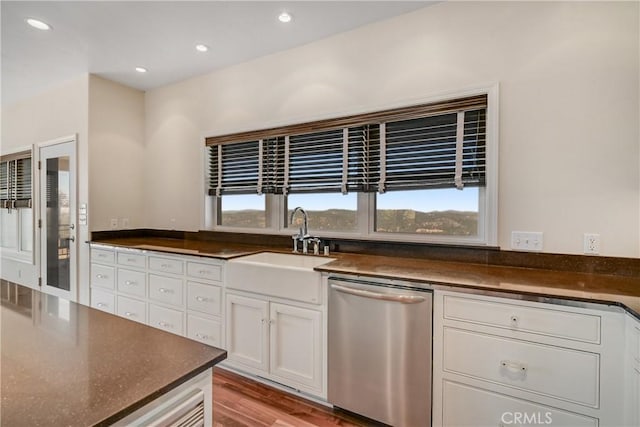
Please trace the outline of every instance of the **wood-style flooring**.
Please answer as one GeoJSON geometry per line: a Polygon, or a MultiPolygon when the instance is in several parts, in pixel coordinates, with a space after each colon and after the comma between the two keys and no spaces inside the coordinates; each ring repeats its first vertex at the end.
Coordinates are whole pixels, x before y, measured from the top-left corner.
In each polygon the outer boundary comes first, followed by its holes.
{"type": "Polygon", "coordinates": [[[294,427],[331,426],[370,426],[375,424],[370,421],[341,411],[337,411],[310,401],[297,397],[260,383],[251,380],[221,368],[215,368],[213,378],[213,395],[214,427],[227,427],[290,426],[294,427]]]}

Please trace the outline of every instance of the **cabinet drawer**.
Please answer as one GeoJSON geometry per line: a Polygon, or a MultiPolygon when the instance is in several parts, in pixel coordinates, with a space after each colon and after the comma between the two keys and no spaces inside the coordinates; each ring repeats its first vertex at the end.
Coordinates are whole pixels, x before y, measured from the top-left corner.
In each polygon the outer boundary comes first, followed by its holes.
{"type": "Polygon", "coordinates": [[[115,313],[115,297],[113,293],[103,291],[98,289],[92,288],[91,291],[91,307],[110,313],[115,313]]]}
{"type": "Polygon", "coordinates": [[[96,264],[91,264],[91,277],[90,286],[94,286],[109,289],[115,289],[115,268],[113,267],[96,264]]]}
{"type": "Polygon", "coordinates": [[[117,314],[122,317],[141,323],[146,323],[146,303],[138,300],[122,296],[117,296],[117,314]]]}
{"type": "Polygon", "coordinates": [[[594,408],[599,407],[599,355],[592,353],[539,344],[445,327],[443,349],[444,371],[468,376],[513,388],[575,403],[594,408]]]}
{"type": "Polygon", "coordinates": [[[187,337],[206,344],[214,346],[221,346],[221,326],[220,322],[211,319],[207,319],[192,315],[188,315],[187,322],[187,337]]]}
{"type": "Polygon", "coordinates": [[[122,269],[118,269],[117,287],[119,292],[125,293],[144,298],[146,295],[146,274],[145,272],[122,269]]]}
{"type": "Polygon", "coordinates": [[[177,334],[183,335],[183,313],[179,311],[150,304],[149,311],[149,325],[161,329],[177,334]]]}
{"type": "Polygon", "coordinates": [[[183,280],[177,278],[160,276],[153,274],[149,274],[149,298],[156,301],[179,306],[183,304],[183,280]]]}
{"type": "Polygon", "coordinates": [[[600,316],[578,313],[543,307],[530,307],[507,303],[481,300],[470,298],[445,295],[444,300],[444,319],[461,321],[524,332],[598,344],[600,343],[600,316]]]}
{"type": "Polygon", "coordinates": [[[455,427],[525,425],[529,426],[538,425],[551,425],[555,427],[598,427],[598,419],[596,419],[514,398],[461,384],[445,381],[443,385],[443,392],[442,425],[449,427],[455,427]]]}
{"type": "Polygon", "coordinates": [[[101,249],[95,249],[91,248],[91,261],[101,263],[106,263],[113,264],[115,256],[113,250],[101,249]]]}
{"type": "Polygon", "coordinates": [[[141,254],[134,253],[128,252],[117,252],[117,263],[120,265],[125,265],[134,267],[142,269],[146,269],[146,256],[141,254]]]}
{"type": "Polygon", "coordinates": [[[187,262],[187,275],[191,277],[199,278],[209,280],[217,281],[221,281],[222,277],[221,270],[221,266],[217,265],[213,265],[193,262],[187,262]]]}
{"type": "Polygon", "coordinates": [[[184,269],[183,266],[183,261],[176,259],[151,256],[149,258],[149,269],[152,270],[174,274],[183,274],[184,269]]]}
{"type": "Polygon", "coordinates": [[[219,316],[221,313],[221,287],[192,282],[187,282],[187,305],[189,309],[199,311],[207,314],[219,316]]]}

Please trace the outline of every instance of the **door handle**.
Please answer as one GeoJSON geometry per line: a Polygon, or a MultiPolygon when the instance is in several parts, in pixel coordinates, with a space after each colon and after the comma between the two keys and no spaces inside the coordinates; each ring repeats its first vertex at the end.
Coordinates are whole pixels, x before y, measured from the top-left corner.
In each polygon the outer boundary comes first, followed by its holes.
{"type": "Polygon", "coordinates": [[[74,242],[75,242],[75,236],[70,236],[68,239],[69,241],[74,242]]]}
{"type": "Polygon", "coordinates": [[[74,230],[75,228],[75,224],[70,224],[69,227],[70,230],[74,230]]]}
{"type": "Polygon", "coordinates": [[[344,293],[367,298],[387,301],[396,302],[404,304],[412,304],[424,302],[426,298],[419,296],[391,294],[386,294],[353,288],[341,285],[333,284],[330,286],[337,291],[344,293]]]}

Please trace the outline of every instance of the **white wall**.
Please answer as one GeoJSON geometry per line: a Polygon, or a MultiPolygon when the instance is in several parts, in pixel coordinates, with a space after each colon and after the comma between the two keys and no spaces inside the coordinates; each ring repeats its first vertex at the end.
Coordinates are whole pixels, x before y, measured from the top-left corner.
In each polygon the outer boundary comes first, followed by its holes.
{"type": "Polygon", "coordinates": [[[200,223],[203,172],[201,157],[204,136],[371,110],[410,102],[417,99],[494,82],[500,83],[499,245],[508,250],[511,231],[544,231],[544,252],[581,254],[583,232],[601,233],[601,255],[640,257],[639,17],[638,2],[444,2],[418,11],[300,47],[147,92],[146,99],[146,137],[148,162],[145,177],[148,227],[198,230],[200,223]]]}
{"type": "MultiPolygon", "coordinates": [[[[2,108],[2,130],[1,147],[3,152],[19,147],[32,146],[59,138],[77,134],[77,204],[88,203],[89,196],[88,154],[89,150],[88,137],[88,75],[83,75],[40,95],[2,108]]],[[[78,283],[88,283],[89,273],[89,258],[87,241],[89,237],[88,227],[78,225],[76,238],[78,242],[78,283]]],[[[37,280],[39,260],[38,251],[39,245],[35,244],[35,264],[31,273],[32,280],[37,280]]],[[[88,301],[88,287],[79,286],[79,301],[88,301]]],[[[5,268],[8,264],[2,263],[5,268]]],[[[38,233],[36,228],[36,239],[38,233]]]]}
{"type": "Polygon", "coordinates": [[[144,92],[92,75],[89,80],[89,139],[90,143],[89,160],[89,205],[91,209],[90,231],[111,229],[110,219],[118,219],[118,229],[127,228],[137,228],[144,225],[143,183],[144,153],[144,92]],[[128,219],[129,225],[122,224],[124,219],[128,219]]]}

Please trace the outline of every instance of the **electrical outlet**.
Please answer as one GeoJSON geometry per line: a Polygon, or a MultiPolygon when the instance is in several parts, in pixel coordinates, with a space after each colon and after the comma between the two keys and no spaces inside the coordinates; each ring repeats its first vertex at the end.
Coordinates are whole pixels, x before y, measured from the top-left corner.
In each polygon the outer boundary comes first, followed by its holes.
{"type": "Polygon", "coordinates": [[[584,233],[584,254],[597,255],[600,251],[600,235],[593,233],[584,233]]]}
{"type": "Polygon", "coordinates": [[[112,230],[117,230],[118,228],[118,220],[117,218],[114,218],[110,219],[110,226],[112,230]]]}
{"type": "Polygon", "coordinates": [[[130,224],[129,218],[122,218],[121,221],[121,228],[126,229],[128,229],[130,224]]]}
{"type": "Polygon", "coordinates": [[[543,232],[525,232],[513,231],[511,238],[511,248],[515,250],[524,251],[529,251],[538,252],[542,251],[543,245],[543,232]]]}

